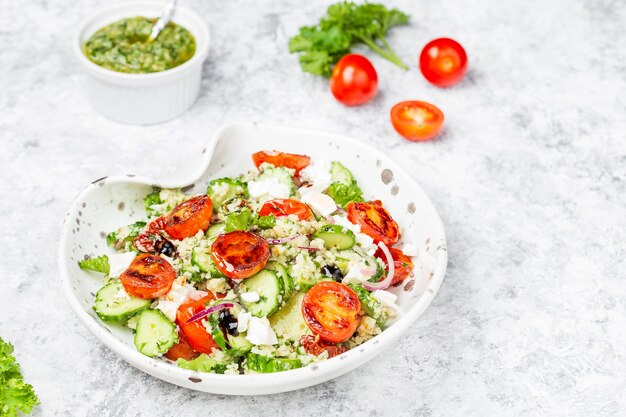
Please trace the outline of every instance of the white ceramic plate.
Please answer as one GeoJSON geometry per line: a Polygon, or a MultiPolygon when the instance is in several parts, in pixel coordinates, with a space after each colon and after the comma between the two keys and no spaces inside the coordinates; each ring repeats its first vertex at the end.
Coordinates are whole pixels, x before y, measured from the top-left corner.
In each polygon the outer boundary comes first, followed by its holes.
{"type": "Polygon", "coordinates": [[[447,264],[446,240],[442,223],[430,200],[412,177],[382,152],[359,141],[340,135],[318,131],[250,124],[235,124],[218,130],[198,158],[191,172],[184,177],[163,182],[133,176],[105,177],[89,185],[76,199],[66,218],[60,245],[59,266],[66,297],[79,318],[98,339],[131,365],[165,381],[195,390],[222,394],[243,395],[269,394],[298,389],[320,383],[343,374],[363,364],[382,351],[405,332],[431,302],[442,282],[447,264]],[[239,174],[253,168],[250,155],[256,151],[272,149],[309,155],[314,160],[322,158],[338,159],[351,170],[364,191],[365,199],[380,199],[401,227],[402,237],[400,244],[411,242],[419,248],[419,256],[415,259],[415,281],[390,289],[397,294],[402,313],[400,318],[380,334],[362,345],[339,356],[307,367],[274,374],[226,375],[200,373],[182,369],[165,359],[152,359],[141,354],[135,348],[131,331],[125,327],[103,323],[92,310],[94,294],[104,284],[101,275],[80,270],[76,262],[86,254],[111,253],[103,238],[105,233],[144,217],[143,198],[156,185],[164,188],[185,187],[196,193],[204,193],[210,179],[239,174]]]}

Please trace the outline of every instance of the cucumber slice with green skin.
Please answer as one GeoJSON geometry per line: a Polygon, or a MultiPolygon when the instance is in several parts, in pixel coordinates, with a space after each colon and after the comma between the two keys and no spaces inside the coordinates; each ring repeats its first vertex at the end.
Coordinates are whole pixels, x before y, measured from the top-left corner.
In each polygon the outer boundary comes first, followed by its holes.
{"type": "Polygon", "coordinates": [[[368,291],[360,285],[352,284],[347,285],[355,291],[361,303],[362,308],[368,316],[373,317],[376,321],[378,326],[382,329],[384,328],[386,321],[386,315],[383,306],[379,301],[372,297],[368,291]]]}
{"type": "Polygon", "coordinates": [[[300,359],[278,358],[272,358],[250,352],[247,356],[248,369],[258,372],[265,373],[269,373],[285,371],[302,367],[302,363],[300,359]]]}
{"type": "Polygon", "coordinates": [[[178,342],[178,333],[174,324],[159,310],[144,310],[139,316],[136,328],[136,333],[134,339],[134,343],[138,351],[143,354],[150,357],[160,356],[168,351],[174,344],[178,342]]]}
{"type": "Polygon", "coordinates": [[[107,284],[96,293],[96,297],[94,305],[94,310],[101,319],[107,321],[122,321],[132,317],[149,307],[151,300],[146,300],[128,295],[122,298],[115,298],[123,290],[123,286],[119,280],[117,280],[107,284]]]}
{"type": "Polygon", "coordinates": [[[339,250],[344,250],[352,248],[355,243],[355,236],[352,231],[342,226],[332,224],[334,225],[326,225],[322,227],[314,234],[314,238],[319,238],[324,241],[324,245],[327,249],[331,249],[335,248],[339,250]]]}
{"type": "Polygon", "coordinates": [[[215,278],[224,277],[224,274],[221,273],[214,263],[211,257],[210,252],[210,246],[205,248],[197,246],[192,249],[192,256],[191,260],[192,264],[197,266],[200,270],[202,272],[210,274],[210,276],[215,278]]]}
{"type": "Polygon", "coordinates": [[[236,179],[226,177],[224,178],[216,179],[210,182],[207,190],[207,194],[212,200],[214,212],[217,212],[218,208],[222,206],[227,201],[239,196],[248,197],[248,192],[246,184],[236,179]]]}
{"type": "Polygon", "coordinates": [[[299,292],[287,301],[281,309],[270,318],[270,324],[277,336],[293,341],[298,341],[302,335],[310,334],[310,331],[304,320],[302,313],[302,301],[304,297],[304,293],[299,292]]]}
{"type": "Polygon", "coordinates": [[[205,234],[206,237],[210,238],[214,238],[216,237],[220,234],[224,233],[225,223],[217,223],[212,225],[207,229],[207,230],[205,234]]]}
{"type": "Polygon", "coordinates": [[[331,164],[330,177],[331,175],[331,182],[339,182],[346,185],[352,185],[355,181],[355,180],[352,174],[344,165],[337,161],[332,161],[331,164]]]}
{"type": "Polygon", "coordinates": [[[243,334],[239,334],[237,337],[224,332],[220,326],[219,321],[216,315],[210,315],[209,322],[211,326],[211,335],[213,339],[226,354],[236,357],[243,356],[252,349],[253,345],[247,340],[243,334]]]}
{"type": "Polygon", "coordinates": [[[242,300],[242,302],[248,311],[253,315],[257,317],[268,317],[278,310],[283,300],[284,292],[282,279],[278,277],[277,273],[270,270],[264,269],[253,276],[244,280],[242,285],[245,286],[245,291],[240,288],[240,292],[255,292],[260,295],[260,301],[253,303],[248,303],[242,300]]]}
{"type": "Polygon", "coordinates": [[[288,300],[292,296],[295,291],[295,286],[293,280],[289,274],[286,266],[280,263],[273,261],[271,261],[266,264],[265,269],[273,270],[281,279],[283,284],[284,294],[284,300],[288,300]]]}
{"type": "Polygon", "coordinates": [[[264,169],[262,173],[257,177],[256,181],[260,182],[263,181],[274,181],[285,185],[289,188],[290,192],[290,196],[294,196],[296,189],[293,179],[292,175],[284,168],[280,167],[271,167],[264,169]]]}

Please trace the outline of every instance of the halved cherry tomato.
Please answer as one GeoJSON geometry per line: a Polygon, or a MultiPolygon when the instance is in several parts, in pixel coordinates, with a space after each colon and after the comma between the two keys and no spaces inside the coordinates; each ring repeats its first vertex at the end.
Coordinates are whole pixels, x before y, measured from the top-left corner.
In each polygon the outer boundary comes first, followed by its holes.
{"type": "Polygon", "coordinates": [[[305,295],[302,302],[302,313],[306,323],[310,330],[324,340],[334,343],[344,342],[353,335],[359,323],[359,313],[361,309],[361,303],[356,293],[350,288],[343,284],[333,281],[323,281],[310,288],[305,295]]]}
{"type": "MultiPolygon", "coordinates": [[[[401,282],[412,274],[414,266],[411,258],[404,254],[400,249],[396,248],[389,248],[392,258],[394,262],[394,276],[390,286],[401,282]]],[[[387,261],[386,257],[380,248],[379,248],[375,254],[375,256],[381,259],[385,263],[387,271],[388,269],[387,261]]]]}
{"type": "Polygon", "coordinates": [[[213,349],[220,349],[219,347],[200,320],[189,323],[186,322],[194,315],[205,309],[205,304],[210,301],[217,299],[211,292],[206,296],[197,300],[188,300],[179,306],[176,319],[177,323],[182,330],[192,348],[198,352],[207,354],[211,354],[213,349]]]}
{"type": "Polygon", "coordinates": [[[191,360],[199,356],[201,354],[194,350],[187,339],[183,331],[179,328],[178,334],[179,336],[179,342],[170,348],[164,355],[169,359],[175,361],[180,358],[187,360],[191,360]]]}
{"type": "Polygon", "coordinates": [[[310,157],[303,155],[293,154],[274,151],[261,151],[251,155],[254,163],[257,168],[263,163],[269,163],[275,166],[290,168],[295,170],[295,176],[299,175],[300,171],[308,166],[310,162],[310,157]]]}
{"type": "Polygon", "coordinates": [[[360,226],[362,232],[368,235],[377,243],[381,241],[389,247],[398,241],[400,236],[398,225],[385,208],[384,210],[381,200],[376,200],[369,202],[352,202],[347,205],[348,218],[351,222],[360,226]]]}
{"type": "Polygon", "coordinates": [[[168,293],[176,277],[176,271],[169,262],[159,256],[148,254],[139,254],[131,263],[129,267],[120,276],[120,280],[126,292],[133,296],[145,299],[153,299],[159,297],[168,293]]]}
{"type": "Polygon", "coordinates": [[[431,41],[424,47],[420,55],[419,63],[421,72],[428,81],[437,86],[442,87],[448,87],[458,83],[464,76],[467,70],[467,56],[465,50],[459,43],[452,39],[446,38],[439,38],[431,41]]]}
{"type": "Polygon", "coordinates": [[[271,200],[264,203],[259,212],[261,216],[273,215],[277,217],[286,216],[292,214],[297,215],[299,220],[307,220],[312,219],[313,215],[309,207],[304,203],[297,200],[289,199],[279,199],[275,200],[271,200]]]}
{"type": "Polygon", "coordinates": [[[340,102],[348,106],[361,105],[373,99],[377,92],[378,82],[377,72],[372,64],[366,57],[356,54],[348,54],[341,58],[334,67],[330,80],[330,89],[335,98],[340,102]]]}
{"type": "Polygon", "coordinates": [[[213,211],[213,206],[210,198],[206,195],[201,195],[192,198],[176,206],[166,218],[164,231],[174,239],[179,240],[193,236],[200,230],[205,231],[209,227],[213,211]]]}
{"type": "Polygon", "coordinates": [[[261,270],[268,261],[270,254],[268,242],[262,237],[247,231],[236,231],[219,235],[213,243],[211,247],[211,256],[217,268],[226,276],[233,279],[244,279],[252,276],[261,270]]]}
{"type": "Polygon", "coordinates": [[[421,101],[404,101],[395,105],[391,110],[390,114],[393,127],[400,135],[409,140],[414,141],[425,141],[430,139],[437,135],[441,129],[444,121],[444,116],[440,109],[429,103],[421,101]]]}
{"type": "Polygon", "coordinates": [[[318,356],[325,351],[328,352],[328,359],[336,356],[347,351],[348,349],[342,345],[338,345],[327,342],[315,336],[309,335],[303,335],[299,341],[301,345],[305,350],[308,353],[314,356],[318,356]]]}

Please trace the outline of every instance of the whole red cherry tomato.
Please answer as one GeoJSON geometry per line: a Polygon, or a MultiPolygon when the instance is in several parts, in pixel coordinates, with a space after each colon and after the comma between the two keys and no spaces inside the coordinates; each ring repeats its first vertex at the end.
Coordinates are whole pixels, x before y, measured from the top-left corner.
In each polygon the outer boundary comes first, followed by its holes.
{"type": "Polygon", "coordinates": [[[419,61],[420,69],[425,78],[434,85],[441,87],[448,87],[457,84],[464,76],[467,70],[467,56],[465,50],[459,43],[452,39],[446,38],[439,38],[429,42],[422,50],[419,61]]]}
{"type": "Polygon", "coordinates": [[[369,101],[376,95],[378,86],[378,79],[376,71],[374,67],[366,57],[356,54],[349,54],[340,59],[334,67],[330,80],[330,88],[332,93],[337,100],[342,103],[349,106],[361,105],[369,101]]]}

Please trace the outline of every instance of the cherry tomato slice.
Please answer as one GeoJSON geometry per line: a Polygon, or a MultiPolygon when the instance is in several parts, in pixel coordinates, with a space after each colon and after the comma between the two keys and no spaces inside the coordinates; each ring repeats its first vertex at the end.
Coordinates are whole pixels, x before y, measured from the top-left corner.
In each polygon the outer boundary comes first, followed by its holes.
{"type": "Polygon", "coordinates": [[[213,211],[213,206],[210,198],[206,195],[201,195],[192,198],[176,206],[166,218],[165,221],[164,231],[174,239],[179,240],[193,236],[200,230],[204,231],[209,227],[213,211]]]}
{"type": "Polygon", "coordinates": [[[278,199],[276,200],[271,200],[264,203],[259,212],[261,216],[273,215],[277,217],[286,216],[292,214],[297,215],[299,220],[309,220],[313,218],[313,214],[307,205],[297,200],[289,199],[278,199]]]}
{"type": "Polygon", "coordinates": [[[164,355],[169,359],[175,361],[180,358],[187,360],[191,360],[194,359],[200,355],[200,353],[194,350],[187,339],[183,331],[180,328],[178,332],[179,336],[179,342],[170,348],[164,355]]]}
{"type": "Polygon", "coordinates": [[[306,323],[310,330],[324,340],[333,343],[344,342],[353,335],[359,323],[359,313],[362,305],[356,293],[344,284],[332,281],[324,281],[315,285],[307,291],[302,302],[302,313],[306,323]]]}
{"type": "Polygon", "coordinates": [[[120,276],[120,280],[126,292],[133,296],[145,299],[153,299],[159,297],[168,293],[176,277],[176,272],[170,263],[159,256],[148,254],[139,254],[131,263],[129,267],[120,276]]]}
{"type": "Polygon", "coordinates": [[[421,72],[428,81],[433,84],[440,87],[448,87],[457,84],[464,76],[467,70],[467,55],[464,49],[459,43],[452,39],[446,38],[439,38],[431,41],[424,47],[420,55],[419,63],[421,72]]]}
{"type": "Polygon", "coordinates": [[[429,103],[421,101],[404,101],[395,105],[391,110],[390,114],[393,127],[403,137],[411,141],[426,141],[436,136],[440,131],[444,121],[444,116],[440,109],[429,103]]]}
{"type": "MultiPolygon", "coordinates": [[[[394,262],[394,277],[390,285],[393,285],[403,281],[413,273],[414,265],[410,257],[404,254],[400,249],[396,248],[389,248],[392,258],[394,262]]],[[[375,256],[381,259],[386,265],[386,269],[388,270],[387,260],[386,257],[380,248],[379,248],[375,254],[375,256]]]]}
{"type": "Polygon", "coordinates": [[[378,84],[378,80],[377,73],[374,67],[366,57],[356,54],[348,54],[340,59],[334,67],[330,80],[330,89],[335,98],[340,102],[348,106],[361,105],[373,99],[377,92],[378,84]]]}
{"type": "Polygon", "coordinates": [[[351,222],[360,226],[362,232],[368,235],[377,243],[382,241],[389,247],[398,241],[400,237],[399,228],[396,222],[382,205],[382,201],[376,200],[369,202],[352,202],[347,205],[348,218],[351,222]]]}
{"type": "Polygon", "coordinates": [[[342,353],[346,352],[348,349],[343,346],[330,343],[311,335],[304,335],[299,339],[300,345],[304,347],[305,351],[311,355],[318,356],[324,352],[324,351],[328,352],[328,358],[331,358],[337,356],[342,353]]]}
{"type": "Polygon", "coordinates": [[[293,154],[274,151],[261,151],[251,155],[254,163],[257,168],[263,163],[269,163],[275,166],[280,167],[290,168],[295,170],[295,176],[298,176],[301,170],[307,167],[310,163],[310,157],[303,155],[293,154]]]}
{"type": "Polygon", "coordinates": [[[264,267],[268,260],[270,255],[269,245],[265,239],[251,232],[245,231],[236,231],[219,235],[213,243],[211,247],[211,256],[217,268],[226,276],[233,279],[242,279],[250,277],[257,273],[264,267]]]}
{"type": "Polygon", "coordinates": [[[197,300],[188,300],[181,304],[177,312],[176,320],[178,325],[182,330],[192,348],[199,353],[211,354],[213,349],[220,349],[219,347],[200,320],[189,323],[186,322],[194,315],[205,309],[205,304],[210,301],[217,299],[211,292],[206,296],[197,300]]]}

